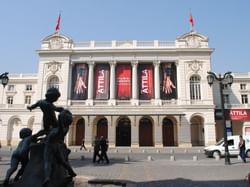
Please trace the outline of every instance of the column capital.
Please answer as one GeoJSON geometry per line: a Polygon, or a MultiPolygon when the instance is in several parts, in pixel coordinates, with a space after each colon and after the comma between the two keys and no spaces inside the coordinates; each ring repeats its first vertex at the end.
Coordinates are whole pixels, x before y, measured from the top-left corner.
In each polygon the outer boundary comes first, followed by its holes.
{"type": "Polygon", "coordinates": [[[138,64],[138,60],[132,60],[131,62],[132,66],[135,66],[135,68],[138,64]]]}
{"type": "Polygon", "coordinates": [[[117,63],[117,61],[113,60],[111,61],[109,61],[109,63],[111,66],[115,66],[117,63]]]}
{"type": "Polygon", "coordinates": [[[89,65],[93,65],[91,66],[95,65],[95,62],[93,61],[87,61],[88,66],[89,65]]]}
{"type": "Polygon", "coordinates": [[[154,60],[153,63],[154,66],[159,66],[161,61],[159,60],[154,60]]]}

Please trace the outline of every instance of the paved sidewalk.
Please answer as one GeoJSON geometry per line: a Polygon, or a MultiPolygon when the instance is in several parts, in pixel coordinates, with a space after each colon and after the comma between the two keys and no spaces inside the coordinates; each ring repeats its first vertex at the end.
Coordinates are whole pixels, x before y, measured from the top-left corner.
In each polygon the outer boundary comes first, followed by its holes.
{"type": "MultiPolygon", "coordinates": [[[[149,150],[143,152],[142,149],[136,153],[123,150],[123,151],[112,149],[108,153],[110,160],[110,164],[92,164],[92,153],[90,152],[80,151],[77,149],[72,148],[72,152],[70,156],[70,160],[71,164],[78,176],[93,179],[123,181],[128,184],[127,186],[164,187],[168,186],[173,187],[177,186],[190,187],[200,187],[198,186],[207,187],[247,187],[247,182],[245,181],[245,177],[250,171],[250,160],[245,164],[236,158],[231,158],[231,165],[224,165],[224,159],[218,160],[204,157],[203,153],[198,152],[194,149],[190,150],[184,150],[179,149],[174,151],[179,157],[175,161],[171,160],[171,155],[173,156],[175,153],[167,153],[162,151],[158,153],[154,150],[149,151],[149,150]],[[196,154],[198,159],[194,159],[193,154],[196,154]]],[[[9,166],[10,160],[9,156],[6,154],[0,162],[0,179],[2,180],[9,166]]],[[[115,186],[113,185],[105,185],[105,187],[110,186],[115,186]]]]}

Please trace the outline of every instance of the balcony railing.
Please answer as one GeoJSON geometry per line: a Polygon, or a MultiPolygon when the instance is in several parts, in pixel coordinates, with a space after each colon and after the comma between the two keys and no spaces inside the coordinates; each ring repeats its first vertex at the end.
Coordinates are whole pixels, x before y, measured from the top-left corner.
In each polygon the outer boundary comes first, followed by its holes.
{"type": "Polygon", "coordinates": [[[103,48],[156,48],[160,47],[161,48],[175,48],[175,42],[167,41],[160,41],[156,40],[150,41],[140,41],[134,40],[122,41],[118,41],[112,40],[114,41],[86,41],[82,42],[74,43],[74,48],[81,49],[103,48]]]}

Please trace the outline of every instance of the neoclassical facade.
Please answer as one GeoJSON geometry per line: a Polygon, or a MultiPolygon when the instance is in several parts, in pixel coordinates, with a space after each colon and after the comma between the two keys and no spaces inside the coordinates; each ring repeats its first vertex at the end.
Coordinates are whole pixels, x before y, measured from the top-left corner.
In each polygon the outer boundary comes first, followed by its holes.
{"type": "Polygon", "coordinates": [[[56,87],[61,91],[61,96],[56,104],[69,109],[73,114],[74,118],[66,142],[70,145],[80,145],[84,138],[85,146],[91,146],[95,137],[103,136],[109,139],[109,147],[141,147],[145,146],[158,147],[176,146],[181,147],[201,146],[214,143],[216,139],[215,107],[212,88],[207,83],[207,71],[211,71],[211,56],[213,49],[208,46],[208,38],[194,31],[192,31],[176,38],[175,42],[161,41],[107,41],[99,42],[95,41],[81,42],[77,43],[68,37],[59,33],[55,33],[42,40],[41,48],[37,50],[39,61],[38,71],[36,75],[10,75],[10,80],[5,89],[1,88],[0,123],[1,130],[0,137],[2,144],[15,145],[19,140],[18,135],[20,128],[29,126],[35,132],[42,128],[42,114],[39,108],[31,112],[25,108],[39,99],[44,98],[47,88],[56,87]]]}

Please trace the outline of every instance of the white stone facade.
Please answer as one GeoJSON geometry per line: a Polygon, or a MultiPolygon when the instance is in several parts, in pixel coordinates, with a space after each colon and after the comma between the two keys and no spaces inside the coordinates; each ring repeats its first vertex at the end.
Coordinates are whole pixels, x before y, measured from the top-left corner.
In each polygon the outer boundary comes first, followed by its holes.
{"type": "Polygon", "coordinates": [[[86,146],[91,146],[95,136],[104,136],[108,138],[110,147],[126,146],[131,147],[140,147],[145,146],[160,147],[177,146],[181,147],[200,146],[211,144],[216,141],[216,124],[214,116],[215,108],[212,89],[207,82],[207,71],[211,71],[211,56],[213,49],[208,46],[208,38],[198,33],[192,31],[177,38],[174,42],[160,41],[118,41],[98,42],[94,41],[77,43],[62,34],[56,33],[47,37],[42,41],[41,48],[37,51],[39,58],[39,66],[37,75],[10,75],[10,80],[5,89],[1,88],[0,93],[2,99],[0,110],[0,139],[3,145],[14,145],[19,141],[18,132],[23,127],[30,127],[35,132],[42,128],[42,114],[39,108],[31,112],[26,109],[25,96],[31,95],[31,104],[44,97],[47,89],[51,86],[55,86],[59,88],[61,95],[56,104],[67,108],[73,113],[74,119],[66,141],[70,145],[79,145],[83,138],[86,146]],[[88,75],[86,79],[87,83],[86,99],[72,99],[73,79],[74,67],[81,64],[87,67],[88,75]],[[122,64],[129,65],[130,69],[131,93],[127,99],[117,99],[117,67],[122,64]],[[96,92],[96,68],[103,64],[108,67],[109,78],[108,91],[108,99],[97,99],[96,92]],[[152,68],[152,93],[149,98],[141,98],[141,89],[143,78],[138,77],[139,69],[145,66],[152,68]],[[173,87],[162,95],[162,90],[165,83],[161,83],[166,71],[162,68],[171,66],[175,68],[176,77],[173,87]],[[8,96],[12,96],[13,102],[8,105],[8,96]],[[175,95],[169,99],[166,95],[171,94],[174,89],[175,95]],[[27,85],[32,85],[32,89],[27,91],[27,85]]]}

